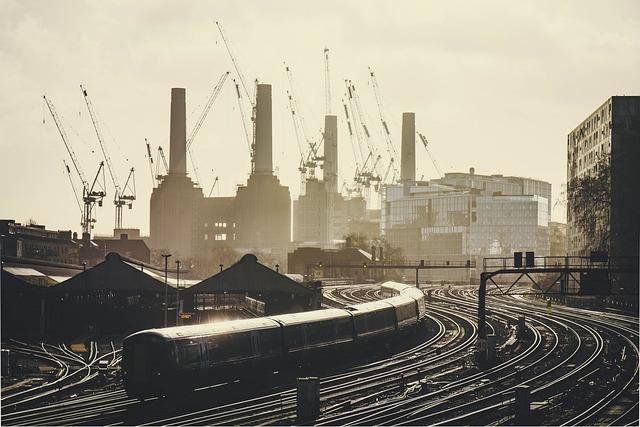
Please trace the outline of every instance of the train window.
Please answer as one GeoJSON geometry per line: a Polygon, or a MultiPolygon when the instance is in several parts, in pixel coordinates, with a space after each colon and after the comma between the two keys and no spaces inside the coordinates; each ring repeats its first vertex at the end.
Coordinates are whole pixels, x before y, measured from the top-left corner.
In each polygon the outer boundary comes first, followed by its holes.
{"type": "Polygon", "coordinates": [[[343,340],[347,338],[351,339],[353,337],[352,322],[351,317],[343,319],[340,319],[335,322],[336,336],[338,340],[343,340]]]}
{"type": "Polygon", "coordinates": [[[314,345],[327,343],[335,341],[335,332],[333,326],[332,321],[324,321],[320,322],[315,322],[308,325],[307,332],[307,345],[314,345]]]}
{"type": "Polygon", "coordinates": [[[199,363],[201,359],[199,342],[192,340],[186,340],[184,341],[179,341],[178,346],[181,364],[186,365],[190,365],[194,364],[199,363]]]}
{"type": "Polygon", "coordinates": [[[234,333],[236,334],[220,335],[215,337],[215,339],[218,343],[218,347],[209,353],[209,361],[216,362],[227,360],[233,360],[247,358],[251,356],[252,352],[250,333],[234,333]]]}
{"type": "Polygon", "coordinates": [[[288,348],[303,348],[306,344],[306,324],[300,324],[286,327],[285,332],[286,341],[288,348]]]}
{"type": "Polygon", "coordinates": [[[260,340],[261,354],[266,355],[273,355],[280,354],[281,350],[280,335],[279,329],[267,329],[260,331],[260,340]]]}

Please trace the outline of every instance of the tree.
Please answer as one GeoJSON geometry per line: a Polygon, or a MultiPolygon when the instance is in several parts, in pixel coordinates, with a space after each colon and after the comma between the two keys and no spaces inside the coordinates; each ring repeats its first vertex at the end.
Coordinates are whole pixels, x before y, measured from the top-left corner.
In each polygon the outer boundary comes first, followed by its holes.
{"type": "Polygon", "coordinates": [[[593,250],[609,250],[611,198],[611,173],[609,156],[599,159],[594,168],[594,172],[571,180],[567,186],[568,209],[575,225],[581,231],[585,238],[585,242],[582,250],[586,252],[593,250]]]}

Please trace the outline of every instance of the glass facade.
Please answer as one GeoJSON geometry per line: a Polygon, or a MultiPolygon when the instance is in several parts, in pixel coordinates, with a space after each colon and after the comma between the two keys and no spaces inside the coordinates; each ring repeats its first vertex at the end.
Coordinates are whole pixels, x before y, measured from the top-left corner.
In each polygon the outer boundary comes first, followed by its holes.
{"type": "Polygon", "coordinates": [[[476,184],[481,181],[471,181],[472,174],[447,174],[450,179],[451,186],[444,185],[442,179],[410,187],[398,185],[386,187],[383,213],[383,232],[391,245],[401,248],[405,257],[409,260],[431,259],[457,261],[475,258],[480,264],[482,257],[510,255],[515,251],[534,251],[539,256],[549,255],[549,236],[548,231],[550,207],[549,202],[551,187],[549,183],[521,178],[495,176],[483,177],[481,189],[476,184]],[[522,194],[524,190],[542,194],[522,194]],[[505,195],[507,191],[516,194],[505,195]],[[463,185],[473,185],[465,189],[463,185]]]}

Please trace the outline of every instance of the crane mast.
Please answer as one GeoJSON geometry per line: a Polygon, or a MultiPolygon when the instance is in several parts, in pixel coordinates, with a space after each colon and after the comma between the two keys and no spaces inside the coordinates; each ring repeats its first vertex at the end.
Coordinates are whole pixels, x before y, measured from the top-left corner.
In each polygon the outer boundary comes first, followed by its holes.
{"type": "MultiPolygon", "coordinates": [[[[97,172],[91,184],[87,181],[76,155],[71,145],[61,120],[52,102],[43,95],[44,100],[52,117],[61,138],[70,157],[75,170],[82,184],[83,189],[83,193],[82,197],[83,203],[81,224],[83,237],[86,236],[90,237],[91,231],[96,221],[94,214],[95,203],[102,207],[103,198],[106,196],[106,190],[104,170],[104,163],[100,162],[97,172]],[[102,181],[99,180],[102,172],[102,181]]],[[[70,169],[65,161],[65,165],[77,202],[78,200],[75,188],[71,179],[70,169]]]]}

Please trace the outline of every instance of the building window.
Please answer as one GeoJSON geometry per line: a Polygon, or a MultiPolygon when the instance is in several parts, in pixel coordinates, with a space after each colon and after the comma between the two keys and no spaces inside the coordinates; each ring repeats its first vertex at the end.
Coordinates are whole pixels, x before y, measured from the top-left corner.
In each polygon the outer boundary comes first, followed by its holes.
{"type": "Polygon", "coordinates": [[[204,236],[204,240],[207,241],[208,241],[208,234],[205,234],[204,236]]]}

